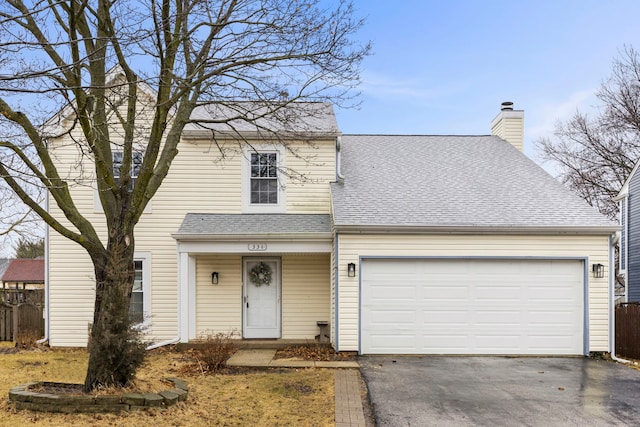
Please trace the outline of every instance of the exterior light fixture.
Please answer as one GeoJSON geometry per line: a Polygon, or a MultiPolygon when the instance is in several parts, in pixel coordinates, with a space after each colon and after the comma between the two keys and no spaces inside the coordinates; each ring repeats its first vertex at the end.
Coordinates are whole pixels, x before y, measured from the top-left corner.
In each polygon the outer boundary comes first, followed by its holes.
{"type": "Polygon", "coordinates": [[[348,267],[347,271],[348,273],[348,277],[355,277],[356,272],[356,268],[355,263],[348,263],[348,267]]]}
{"type": "Polygon", "coordinates": [[[604,276],[604,265],[599,263],[592,265],[592,272],[594,277],[597,278],[603,278],[604,276]]]}
{"type": "Polygon", "coordinates": [[[219,273],[217,272],[212,272],[211,276],[212,282],[212,284],[218,284],[219,277],[219,273]]]}

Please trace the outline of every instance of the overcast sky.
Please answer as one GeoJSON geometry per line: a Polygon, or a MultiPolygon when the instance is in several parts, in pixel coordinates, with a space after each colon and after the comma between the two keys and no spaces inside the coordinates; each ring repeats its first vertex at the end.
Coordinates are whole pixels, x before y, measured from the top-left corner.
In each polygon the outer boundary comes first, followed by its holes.
{"type": "Polygon", "coordinates": [[[427,0],[354,0],[359,14],[368,20],[359,37],[373,41],[373,53],[363,64],[362,104],[359,110],[337,110],[339,125],[343,133],[456,134],[488,134],[490,122],[498,112],[501,101],[513,101],[515,108],[525,110],[525,154],[535,158],[534,143],[539,137],[551,135],[556,120],[569,118],[576,110],[588,111],[598,103],[593,95],[601,83],[610,73],[612,60],[626,44],[640,49],[640,0],[606,1],[584,0],[577,1],[549,0],[524,1],[482,0],[431,1],[427,0]]]}

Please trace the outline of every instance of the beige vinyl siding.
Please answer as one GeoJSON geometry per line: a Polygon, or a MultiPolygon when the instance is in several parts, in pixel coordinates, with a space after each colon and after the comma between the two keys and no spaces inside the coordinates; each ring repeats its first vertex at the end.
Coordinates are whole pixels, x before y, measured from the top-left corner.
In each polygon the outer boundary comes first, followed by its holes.
{"type": "Polygon", "coordinates": [[[298,157],[287,152],[286,167],[301,174],[298,176],[294,176],[287,179],[286,192],[287,213],[310,213],[319,214],[330,213],[330,190],[329,183],[336,179],[335,163],[335,141],[325,141],[321,144],[308,145],[300,145],[296,148],[298,157]]]}
{"type": "Polygon", "coordinates": [[[303,255],[299,256],[289,255],[282,257],[282,338],[289,339],[313,339],[319,332],[317,321],[330,321],[330,258],[328,253],[320,255],[303,255]]]}
{"type": "Polygon", "coordinates": [[[359,305],[359,270],[354,278],[348,278],[345,266],[351,262],[358,263],[360,257],[376,256],[385,257],[512,257],[587,258],[588,268],[594,263],[605,264],[605,277],[600,279],[593,278],[592,274],[588,274],[589,351],[609,351],[609,311],[608,276],[609,272],[608,257],[608,236],[537,236],[515,235],[430,235],[423,236],[413,235],[408,236],[388,235],[359,235],[339,234],[338,297],[339,309],[338,346],[340,351],[358,351],[359,305]]]}
{"type": "Polygon", "coordinates": [[[242,334],[242,257],[238,255],[203,255],[196,258],[196,337],[201,337],[208,334],[226,333],[233,333],[238,339],[242,334]],[[211,274],[214,270],[219,273],[219,284],[214,286],[211,282],[211,274]]]}
{"type": "Polygon", "coordinates": [[[523,113],[520,111],[504,111],[500,113],[502,116],[502,120],[499,120],[494,123],[491,130],[492,135],[495,135],[509,142],[520,151],[523,152],[524,134],[524,122],[523,113]]]}
{"type": "MultiPolygon", "coordinates": [[[[170,235],[176,232],[186,213],[242,213],[242,155],[237,143],[223,143],[224,159],[216,145],[208,141],[183,141],[168,175],[135,229],[136,252],[151,252],[151,297],[149,340],[157,342],[175,338],[178,334],[178,289],[176,241],[170,235]]],[[[94,298],[93,268],[85,250],[50,229],[50,259],[49,276],[51,305],[50,318],[50,342],[52,346],[85,346],[87,325],[92,321],[94,298]]],[[[312,161],[306,163],[287,152],[287,165],[308,178],[307,182],[289,181],[286,187],[287,213],[329,213],[329,182],[335,178],[335,140],[315,142],[313,147],[302,142],[292,143],[292,149],[312,161]]],[[[77,177],[70,189],[80,211],[94,226],[106,244],[106,228],[103,214],[95,207],[96,191],[95,177],[91,162],[78,163],[83,158],[75,145],[53,141],[49,148],[60,167],[62,177],[77,177]]],[[[64,224],[69,224],[51,198],[49,211],[64,224]]]]}

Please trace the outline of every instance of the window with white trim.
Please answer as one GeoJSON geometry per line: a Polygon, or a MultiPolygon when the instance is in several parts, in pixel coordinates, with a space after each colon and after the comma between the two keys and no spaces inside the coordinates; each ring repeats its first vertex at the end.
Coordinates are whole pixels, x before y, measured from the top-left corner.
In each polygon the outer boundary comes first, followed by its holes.
{"type": "MultiPolygon", "coordinates": [[[[140,152],[132,152],[132,158],[129,172],[131,179],[129,185],[129,191],[132,191],[141,168],[143,159],[143,154],[140,152]]],[[[118,183],[120,178],[120,171],[122,164],[124,155],[122,151],[114,151],[112,155],[113,173],[116,183],[118,183]]]]}
{"type": "Polygon", "coordinates": [[[250,200],[251,204],[278,204],[278,184],[277,161],[277,153],[251,153],[251,171],[250,200]]]}
{"type": "Polygon", "coordinates": [[[131,295],[129,314],[132,321],[137,324],[145,323],[149,315],[150,309],[150,254],[137,254],[134,258],[134,282],[131,295]]]}
{"type": "Polygon", "coordinates": [[[242,175],[242,200],[244,213],[284,213],[286,208],[285,198],[286,194],[283,180],[285,176],[281,173],[284,168],[284,148],[272,145],[255,146],[244,148],[242,175]]]}

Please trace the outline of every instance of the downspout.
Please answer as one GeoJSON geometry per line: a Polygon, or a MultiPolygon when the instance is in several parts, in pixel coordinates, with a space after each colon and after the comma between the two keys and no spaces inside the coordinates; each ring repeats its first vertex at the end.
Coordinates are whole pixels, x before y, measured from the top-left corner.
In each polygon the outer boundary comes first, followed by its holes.
{"type": "Polygon", "coordinates": [[[336,231],[334,241],[334,262],[335,260],[334,271],[335,278],[334,285],[334,324],[332,328],[334,336],[335,351],[338,352],[340,351],[339,338],[339,314],[340,310],[339,303],[339,236],[336,231]]]}
{"type": "Polygon", "coordinates": [[[178,268],[178,296],[177,300],[178,306],[177,314],[178,334],[176,337],[157,343],[151,344],[144,349],[147,350],[151,350],[168,345],[176,344],[180,342],[181,337],[180,334],[181,328],[182,310],[182,306],[181,301],[183,297],[181,291],[181,279],[182,279],[180,250],[179,245],[180,247],[179,241],[177,244],[177,256],[176,260],[178,268]]]}
{"type": "MultiPolygon", "coordinates": [[[[49,292],[50,287],[49,272],[49,260],[50,256],[49,245],[49,239],[50,235],[49,230],[49,226],[45,223],[45,267],[44,271],[45,275],[44,279],[45,283],[45,293],[44,310],[43,315],[45,320],[44,324],[45,328],[44,337],[41,339],[36,341],[36,344],[43,344],[49,340],[50,313],[49,306],[50,297],[49,292]]],[[[49,192],[47,188],[45,200],[45,210],[49,213],[49,192]]]]}
{"type": "Polygon", "coordinates": [[[176,337],[171,339],[154,344],[152,344],[146,347],[145,350],[151,350],[168,345],[175,344],[176,344],[180,341],[180,337],[176,337]]]}
{"type": "Polygon", "coordinates": [[[341,136],[336,137],[336,174],[339,181],[344,181],[344,176],[342,175],[341,168],[341,136]]]}
{"type": "Polygon", "coordinates": [[[609,327],[610,345],[610,355],[612,360],[620,363],[637,365],[637,363],[626,359],[618,358],[615,353],[615,275],[615,267],[611,268],[611,261],[616,259],[614,257],[615,234],[609,237],[610,244],[609,247],[609,315],[610,323],[609,327]]]}

